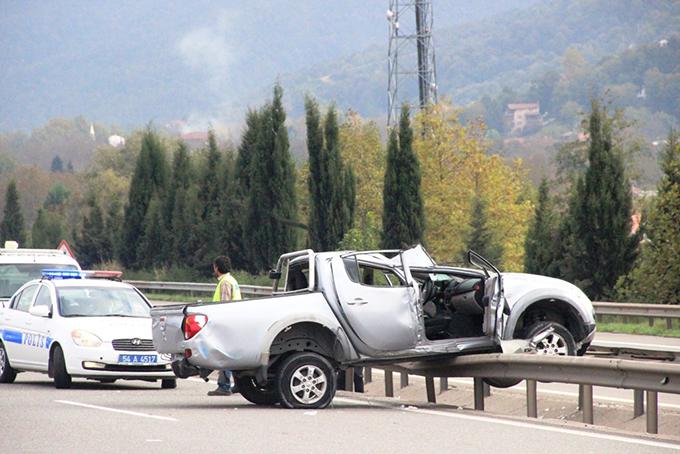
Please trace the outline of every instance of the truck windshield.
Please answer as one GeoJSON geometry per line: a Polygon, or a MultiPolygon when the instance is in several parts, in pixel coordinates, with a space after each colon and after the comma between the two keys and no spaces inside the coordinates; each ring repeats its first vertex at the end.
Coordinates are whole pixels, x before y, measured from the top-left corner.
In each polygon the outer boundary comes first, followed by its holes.
{"type": "Polygon", "coordinates": [[[59,312],[64,317],[99,317],[112,316],[135,317],[150,317],[150,310],[148,305],[138,292],[131,288],[78,287],[63,287],[58,289],[59,312]]]}
{"type": "Polygon", "coordinates": [[[73,265],[62,265],[50,263],[29,263],[27,264],[0,264],[0,298],[9,298],[25,283],[34,279],[40,278],[42,274],[42,270],[47,268],[52,269],[60,269],[75,270],[78,268],[73,265]]]}

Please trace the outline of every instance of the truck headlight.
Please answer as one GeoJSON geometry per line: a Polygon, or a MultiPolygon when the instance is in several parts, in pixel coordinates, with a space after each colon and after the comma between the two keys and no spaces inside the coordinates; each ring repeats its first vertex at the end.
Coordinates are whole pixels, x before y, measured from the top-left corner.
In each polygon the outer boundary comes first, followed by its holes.
{"type": "Polygon", "coordinates": [[[102,340],[99,337],[92,333],[87,331],[77,329],[73,331],[72,330],[71,335],[73,340],[76,345],[86,347],[98,347],[102,344],[102,340]]]}

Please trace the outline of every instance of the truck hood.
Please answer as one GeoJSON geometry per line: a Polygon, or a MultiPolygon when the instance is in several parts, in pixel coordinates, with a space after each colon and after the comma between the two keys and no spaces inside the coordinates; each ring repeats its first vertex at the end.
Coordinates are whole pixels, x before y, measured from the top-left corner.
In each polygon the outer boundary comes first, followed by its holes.
{"type": "Polygon", "coordinates": [[[84,330],[96,335],[104,342],[110,342],[114,339],[128,339],[132,338],[147,339],[152,339],[151,322],[151,318],[115,317],[70,317],[70,321],[69,326],[71,330],[78,329],[84,330]]]}
{"type": "Polygon", "coordinates": [[[531,292],[542,290],[555,293],[555,296],[561,295],[566,296],[574,300],[584,301],[588,301],[587,296],[576,286],[566,281],[558,279],[540,275],[521,273],[502,273],[503,281],[504,295],[509,305],[511,306],[525,295],[531,292]]]}

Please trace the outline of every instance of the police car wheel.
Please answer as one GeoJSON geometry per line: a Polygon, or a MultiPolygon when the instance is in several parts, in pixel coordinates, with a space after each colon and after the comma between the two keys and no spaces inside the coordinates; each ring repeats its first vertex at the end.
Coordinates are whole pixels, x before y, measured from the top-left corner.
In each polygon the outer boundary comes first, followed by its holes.
{"type": "Polygon", "coordinates": [[[161,382],[161,388],[164,389],[175,389],[177,386],[177,380],[175,379],[162,379],[161,382]]]}
{"type": "Polygon", "coordinates": [[[14,383],[17,373],[10,365],[6,350],[5,349],[4,344],[0,341],[0,383],[14,383]]]}
{"type": "Polygon", "coordinates": [[[59,389],[63,389],[70,388],[72,383],[72,378],[68,373],[66,368],[64,356],[63,352],[60,346],[56,346],[54,350],[52,359],[53,363],[54,379],[55,387],[59,389]]]}

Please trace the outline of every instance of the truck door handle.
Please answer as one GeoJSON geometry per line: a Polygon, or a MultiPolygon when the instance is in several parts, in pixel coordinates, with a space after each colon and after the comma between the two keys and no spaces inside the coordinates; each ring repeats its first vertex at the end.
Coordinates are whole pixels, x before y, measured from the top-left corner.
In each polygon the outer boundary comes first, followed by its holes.
{"type": "Polygon", "coordinates": [[[368,303],[369,302],[361,298],[354,298],[356,299],[347,302],[348,305],[364,305],[368,303]]]}

